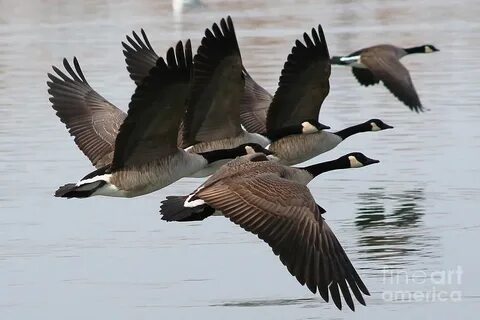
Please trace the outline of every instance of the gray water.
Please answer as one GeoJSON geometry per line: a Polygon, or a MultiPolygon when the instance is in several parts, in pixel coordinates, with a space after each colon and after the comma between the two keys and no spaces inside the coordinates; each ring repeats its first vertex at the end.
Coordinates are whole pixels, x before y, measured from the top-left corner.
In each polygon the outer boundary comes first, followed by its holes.
{"type": "Polygon", "coordinates": [[[206,7],[173,15],[170,1],[22,1],[5,0],[0,3],[0,319],[225,319],[386,319],[450,319],[477,319],[480,305],[480,262],[477,245],[480,241],[480,152],[480,97],[479,84],[480,6],[476,0],[446,3],[432,0],[395,2],[387,5],[385,1],[234,1],[204,0],[206,7]],[[392,130],[355,136],[312,162],[330,159],[354,150],[381,160],[381,164],[356,170],[328,173],[309,184],[318,203],[328,211],[325,215],[371,292],[366,308],[357,304],[357,311],[338,310],[296,283],[266,244],[219,216],[200,223],[166,224],[158,216],[159,203],[167,195],[189,193],[201,180],[185,179],[153,194],[135,199],[94,198],[85,200],[63,200],[51,196],[58,185],[76,180],[93,169],[55,115],[48,101],[46,82],[52,64],[60,67],[62,58],[77,56],[91,85],[105,97],[124,110],[135,87],[126,73],[120,42],[126,34],[144,27],[158,53],[162,54],[179,39],[191,38],[197,46],[205,28],[229,13],[233,16],[245,66],[260,83],[273,92],[283,63],[294,42],[302,33],[321,23],[324,28],[331,54],[346,54],[361,47],[385,42],[407,47],[432,42],[441,52],[404,58],[423,103],[431,111],[418,115],[409,111],[382,86],[361,88],[347,68],[336,67],[332,70],[331,91],[322,108],[320,121],[338,129],[376,117],[396,127],[392,130]]]}

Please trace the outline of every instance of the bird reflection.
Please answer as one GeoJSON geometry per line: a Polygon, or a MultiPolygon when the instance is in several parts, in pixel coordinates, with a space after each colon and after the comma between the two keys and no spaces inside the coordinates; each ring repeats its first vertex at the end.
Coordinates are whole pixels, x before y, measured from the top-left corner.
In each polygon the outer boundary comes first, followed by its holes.
{"type": "Polygon", "coordinates": [[[387,194],[383,188],[372,188],[367,192],[359,194],[358,206],[355,224],[359,231],[359,251],[364,259],[371,260],[381,260],[384,265],[394,266],[403,264],[421,257],[429,257],[436,256],[434,243],[436,238],[430,235],[423,222],[423,218],[425,214],[425,196],[423,188],[408,190],[394,194],[387,194]]]}

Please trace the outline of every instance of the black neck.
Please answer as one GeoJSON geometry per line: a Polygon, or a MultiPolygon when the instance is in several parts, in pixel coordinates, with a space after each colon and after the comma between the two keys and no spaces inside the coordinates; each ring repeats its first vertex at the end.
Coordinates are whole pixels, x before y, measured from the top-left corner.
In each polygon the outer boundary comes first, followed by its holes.
{"type": "Polygon", "coordinates": [[[196,153],[199,155],[205,158],[209,164],[221,160],[229,159],[233,159],[241,155],[243,155],[239,153],[238,147],[233,149],[223,149],[210,151],[201,153],[196,153]]]}
{"type": "Polygon", "coordinates": [[[422,53],[425,53],[425,46],[419,46],[415,47],[407,48],[403,49],[408,53],[406,54],[422,53]]]}
{"type": "Polygon", "coordinates": [[[335,134],[339,136],[344,140],[352,135],[359,133],[364,132],[370,131],[371,129],[370,125],[367,123],[363,123],[361,124],[355,125],[344,129],[337,132],[335,134]]]}
{"type": "Polygon", "coordinates": [[[314,177],[315,177],[325,172],[341,169],[349,168],[350,164],[342,158],[341,158],[334,160],[320,163],[305,167],[301,168],[307,171],[314,177]]]}
{"type": "Polygon", "coordinates": [[[301,134],[302,132],[302,127],[299,125],[291,125],[293,126],[284,127],[279,129],[268,131],[266,135],[268,139],[272,142],[279,140],[287,136],[295,134],[301,134]]]}

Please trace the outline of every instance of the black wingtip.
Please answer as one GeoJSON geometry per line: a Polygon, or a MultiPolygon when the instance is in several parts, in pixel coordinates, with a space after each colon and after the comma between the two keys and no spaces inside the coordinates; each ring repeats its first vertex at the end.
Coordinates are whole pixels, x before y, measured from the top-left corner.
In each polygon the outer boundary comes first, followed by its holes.
{"type": "Polygon", "coordinates": [[[206,204],[191,208],[184,206],[185,201],[189,196],[167,196],[166,200],[162,201],[160,209],[161,219],[168,222],[183,222],[200,221],[205,219],[213,214],[215,210],[206,204]]]}
{"type": "Polygon", "coordinates": [[[65,197],[69,198],[68,195],[69,193],[75,189],[76,185],[74,183],[70,183],[62,186],[57,189],[54,194],[55,197],[65,197]]]}

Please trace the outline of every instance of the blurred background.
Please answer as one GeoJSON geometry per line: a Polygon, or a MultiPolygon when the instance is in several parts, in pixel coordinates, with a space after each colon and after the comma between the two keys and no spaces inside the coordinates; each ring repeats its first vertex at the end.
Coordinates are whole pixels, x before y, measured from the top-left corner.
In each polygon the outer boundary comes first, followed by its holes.
{"type": "Polygon", "coordinates": [[[98,319],[219,318],[242,319],[361,319],[448,318],[477,319],[480,300],[480,263],[476,246],[480,238],[480,166],[479,92],[480,70],[480,4],[477,0],[453,1],[359,1],[275,0],[230,1],[208,0],[173,3],[167,0],[75,1],[24,1],[0,0],[0,315],[2,319],[98,319]],[[200,223],[168,224],[158,218],[159,203],[168,195],[187,194],[203,180],[186,178],[158,192],[136,199],[95,198],[77,201],[53,198],[53,193],[59,185],[77,180],[93,169],[49,106],[46,81],[52,65],[61,66],[63,57],[77,57],[92,88],[125,111],[135,86],[126,72],[121,43],[127,34],[144,28],[156,52],[161,55],[178,40],[190,38],[197,47],[205,29],[229,14],[233,17],[244,64],[254,78],[273,93],[284,62],[297,37],[322,23],[331,55],[346,54],[373,44],[390,43],[404,48],[430,43],[442,50],[436,54],[411,56],[401,60],[408,68],[427,113],[415,114],[393,97],[383,85],[367,88],[359,87],[348,68],[333,67],[330,93],[322,107],[320,121],[337,129],[378,117],[396,129],[356,136],[310,162],[328,160],[355,150],[382,161],[379,165],[352,171],[328,173],[309,184],[318,203],[327,210],[326,218],[371,292],[366,308],[358,305],[355,314],[348,310],[340,311],[298,284],[264,243],[219,216],[200,223]]]}

